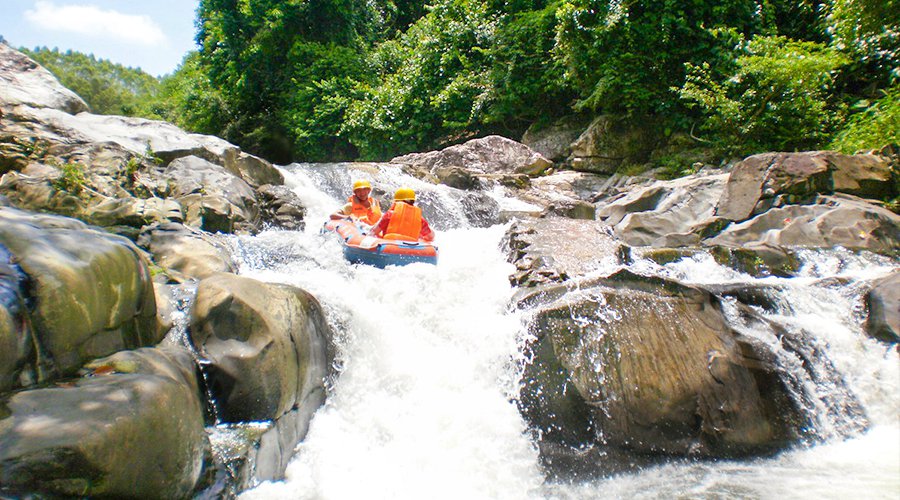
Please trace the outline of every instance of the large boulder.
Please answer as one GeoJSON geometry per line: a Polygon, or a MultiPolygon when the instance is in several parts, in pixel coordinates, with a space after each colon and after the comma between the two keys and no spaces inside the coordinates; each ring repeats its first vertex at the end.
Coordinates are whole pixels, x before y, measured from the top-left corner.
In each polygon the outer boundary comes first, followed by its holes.
{"type": "Polygon", "coordinates": [[[621,245],[601,225],[593,221],[551,217],[537,219],[528,219],[517,221],[506,233],[503,243],[507,250],[508,260],[516,265],[516,273],[509,278],[512,283],[519,286],[526,287],[542,284],[562,282],[574,277],[583,275],[593,270],[606,259],[618,260],[621,245]]]}
{"type": "Polygon", "coordinates": [[[886,197],[893,194],[892,165],[888,157],[870,154],[848,156],[828,150],[796,153],[767,153],[751,156],[736,165],[733,170],[716,208],[716,215],[734,221],[742,221],[776,207],[792,204],[805,204],[815,199],[816,195],[837,192],[869,197],[886,197]]]}
{"type": "Polygon", "coordinates": [[[894,179],[899,175],[898,166],[890,157],[879,154],[864,154],[848,155],[833,153],[829,155],[832,170],[833,188],[835,192],[846,193],[864,198],[885,199],[897,195],[894,179]]]}
{"type": "Polygon", "coordinates": [[[547,124],[534,123],[524,134],[521,142],[543,156],[553,161],[564,161],[571,153],[573,144],[590,125],[590,120],[582,116],[571,115],[547,124]]]}
{"type": "Polygon", "coordinates": [[[218,236],[176,223],[164,223],[145,226],[136,243],[153,256],[154,263],[168,270],[173,270],[195,279],[203,279],[217,272],[237,273],[237,266],[226,243],[218,236]]]}
{"type": "Polygon", "coordinates": [[[48,71],[23,54],[13,49],[4,43],[0,43],[0,107],[10,107],[21,105],[37,108],[50,108],[60,110],[70,114],[85,111],[89,108],[86,103],[72,91],[62,86],[56,78],[48,71]]]}
{"type": "Polygon", "coordinates": [[[263,223],[279,228],[289,230],[302,230],[305,226],[304,218],[306,211],[305,206],[295,192],[286,186],[266,184],[257,189],[260,208],[260,218],[263,223]]]}
{"type": "Polygon", "coordinates": [[[200,392],[194,361],[188,351],[172,348],[147,348],[119,353],[89,365],[90,375],[63,386],[21,391],[5,400],[0,412],[0,487],[7,491],[71,497],[187,498],[197,483],[208,448],[200,392]]]}
{"type": "Polygon", "coordinates": [[[567,162],[574,170],[604,174],[613,174],[621,165],[634,164],[644,164],[656,146],[656,137],[652,127],[648,123],[626,122],[607,116],[598,116],[578,138],[571,144],[571,153],[567,162]]]}
{"type": "Polygon", "coordinates": [[[227,422],[273,420],[305,404],[321,404],[324,400],[324,382],[331,366],[331,333],[319,303],[305,291],[288,285],[262,283],[252,279],[223,273],[214,275],[200,282],[192,313],[190,329],[193,343],[209,361],[208,378],[213,397],[218,401],[222,419],[227,422]]]}
{"type": "MultiPolygon", "coordinates": [[[[561,285],[543,291],[531,328],[539,340],[549,335],[554,349],[533,350],[532,354],[552,357],[533,361],[553,366],[556,362],[566,370],[568,381],[590,409],[591,419],[579,415],[585,407],[571,403],[544,409],[532,408],[529,414],[539,416],[537,423],[544,427],[577,425],[565,433],[556,431],[558,437],[571,439],[581,435],[593,424],[602,443],[639,452],[709,456],[736,456],[780,449],[797,437],[802,420],[774,369],[763,354],[753,352],[749,344],[739,342],[720,311],[717,300],[707,292],[671,281],[635,275],[625,270],[609,277],[568,287],[561,285]]],[[[539,394],[560,383],[549,380],[551,385],[526,386],[526,400],[542,404],[539,394]]]]}
{"type": "Polygon", "coordinates": [[[695,175],[669,181],[658,181],[633,188],[616,196],[598,202],[597,218],[613,228],[614,232],[626,244],[636,246],[676,247],[699,244],[701,238],[709,231],[715,230],[719,225],[712,215],[729,175],[720,173],[711,175],[695,175]]]}
{"type": "Polygon", "coordinates": [[[539,175],[553,165],[550,161],[523,144],[500,136],[488,136],[483,138],[475,139],[437,151],[422,153],[415,153],[393,158],[390,163],[407,165],[424,169],[434,174],[458,168],[470,171],[475,174],[526,173],[532,175],[539,175]]]}
{"type": "Polygon", "coordinates": [[[896,343],[900,341],[900,270],[890,275],[875,281],[865,297],[865,301],[868,312],[865,328],[869,335],[880,340],[896,343]]]}
{"type": "MultiPolygon", "coordinates": [[[[130,240],[91,228],[76,220],[58,216],[32,214],[10,208],[0,208],[0,245],[4,245],[27,277],[29,285],[22,293],[33,305],[29,316],[35,332],[36,344],[40,348],[29,363],[39,373],[35,366],[44,363],[44,348],[60,374],[70,374],[79,369],[85,360],[102,356],[124,349],[154,344],[160,340],[157,332],[155,299],[148,265],[130,240]]],[[[39,379],[46,379],[51,374],[42,374],[39,379]]]]}
{"type": "Polygon", "coordinates": [[[728,247],[737,247],[752,244],[764,244],[786,247],[827,247],[840,246],[852,249],[863,249],[881,253],[893,253],[900,249],[900,216],[884,208],[848,195],[818,196],[814,205],[791,205],[772,209],[744,222],[732,224],[716,236],[704,241],[704,245],[720,245],[728,247]]]}
{"type": "Polygon", "coordinates": [[[195,156],[188,156],[176,159],[169,163],[161,175],[169,184],[168,194],[182,205],[185,215],[185,223],[210,232],[230,233],[237,229],[252,229],[258,221],[259,213],[255,191],[246,182],[227,171],[224,167],[195,156]]]}
{"type": "Polygon", "coordinates": [[[74,153],[88,144],[105,143],[107,148],[111,147],[131,154],[158,158],[164,165],[178,157],[197,156],[222,166],[232,174],[255,186],[266,184],[283,184],[283,175],[268,162],[243,152],[237,147],[217,137],[188,133],[172,124],[166,122],[141,118],[85,113],[72,114],[57,109],[25,107],[21,106],[7,112],[4,122],[5,129],[8,133],[32,140],[44,141],[52,146],[48,152],[60,156],[74,153]]]}

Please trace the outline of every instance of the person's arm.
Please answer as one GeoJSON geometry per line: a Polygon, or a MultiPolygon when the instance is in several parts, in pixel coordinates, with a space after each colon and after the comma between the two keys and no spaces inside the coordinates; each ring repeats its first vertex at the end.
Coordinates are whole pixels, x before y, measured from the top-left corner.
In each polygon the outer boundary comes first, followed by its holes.
{"type": "Polygon", "coordinates": [[[330,219],[333,220],[345,219],[349,218],[349,217],[352,212],[352,206],[349,202],[335,212],[330,215],[330,219]]]}
{"type": "Polygon", "coordinates": [[[389,211],[384,213],[377,223],[373,225],[370,234],[376,237],[381,238],[386,230],[392,213],[393,212],[389,211]]]}
{"type": "Polygon", "coordinates": [[[427,242],[431,242],[434,240],[435,236],[434,232],[431,230],[427,221],[423,216],[422,221],[422,225],[420,233],[420,239],[427,242]]]}

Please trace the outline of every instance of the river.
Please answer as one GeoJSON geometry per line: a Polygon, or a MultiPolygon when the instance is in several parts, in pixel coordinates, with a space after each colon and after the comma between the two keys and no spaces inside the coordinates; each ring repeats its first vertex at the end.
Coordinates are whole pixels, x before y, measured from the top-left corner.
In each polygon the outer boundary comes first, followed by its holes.
{"type": "MultiPolygon", "coordinates": [[[[244,275],[267,281],[294,284],[318,297],[336,334],[338,376],[330,383],[327,403],[316,413],[306,439],[299,446],[282,482],[266,482],[243,494],[241,498],[374,499],[799,498],[897,498],[900,493],[900,364],[896,351],[862,336],[859,279],[883,275],[896,267],[896,262],[875,256],[861,257],[840,250],[805,253],[802,277],[758,280],[722,267],[701,256],[662,267],[639,259],[632,270],[672,277],[688,283],[779,282],[785,306],[765,313],[782,323],[815,332],[826,355],[864,408],[870,427],[859,432],[859,423],[818,403],[846,397],[828,385],[798,378],[796,383],[815,418],[807,441],[775,457],[735,461],[671,460],[663,464],[586,479],[544,477],[536,443],[515,406],[527,313],[509,307],[514,290],[507,279],[514,269],[499,249],[506,225],[480,228],[470,226],[453,191],[405,176],[398,170],[356,169],[388,193],[405,183],[418,191],[427,217],[439,234],[440,265],[415,264],[399,268],[379,269],[345,263],[337,241],[319,234],[319,226],[342,201],[352,178],[345,165],[293,165],[283,168],[287,182],[307,205],[307,227],[303,232],[267,231],[252,237],[235,237],[232,241],[244,275]],[[830,285],[821,278],[841,278],[842,287],[830,285]]],[[[491,193],[504,208],[524,208],[498,191],[491,193]]]]}

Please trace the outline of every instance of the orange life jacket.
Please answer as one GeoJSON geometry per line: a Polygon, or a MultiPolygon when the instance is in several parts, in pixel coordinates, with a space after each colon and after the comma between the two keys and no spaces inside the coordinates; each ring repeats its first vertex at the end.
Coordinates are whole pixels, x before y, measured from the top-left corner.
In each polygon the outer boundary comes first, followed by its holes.
{"type": "Polygon", "coordinates": [[[382,215],[379,204],[374,198],[370,197],[368,199],[370,203],[369,208],[360,203],[356,196],[351,196],[348,200],[351,205],[351,216],[367,224],[372,225],[379,221],[382,215]]]}
{"type": "Polygon", "coordinates": [[[391,208],[393,212],[383,238],[393,240],[419,241],[422,225],[422,220],[421,209],[404,202],[394,202],[391,208]]]}

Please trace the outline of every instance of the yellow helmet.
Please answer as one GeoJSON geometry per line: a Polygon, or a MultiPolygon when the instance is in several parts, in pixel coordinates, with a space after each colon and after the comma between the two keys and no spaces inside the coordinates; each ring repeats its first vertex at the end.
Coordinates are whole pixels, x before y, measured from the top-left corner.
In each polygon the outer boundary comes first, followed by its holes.
{"type": "Polygon", "coordinates": [[[358,189],[365,188],[372,189],[371,183],[368,180],[360,179],[354,182],[352,186],[352,190],[355,191],[358,189]]]}
{"type": "Polygon", "coordinates": [[[406,187],[401,187],[395,192],[394,197],[394,201],[415,201],[416,197],[414,190],[410,188],[406,187]]]}

